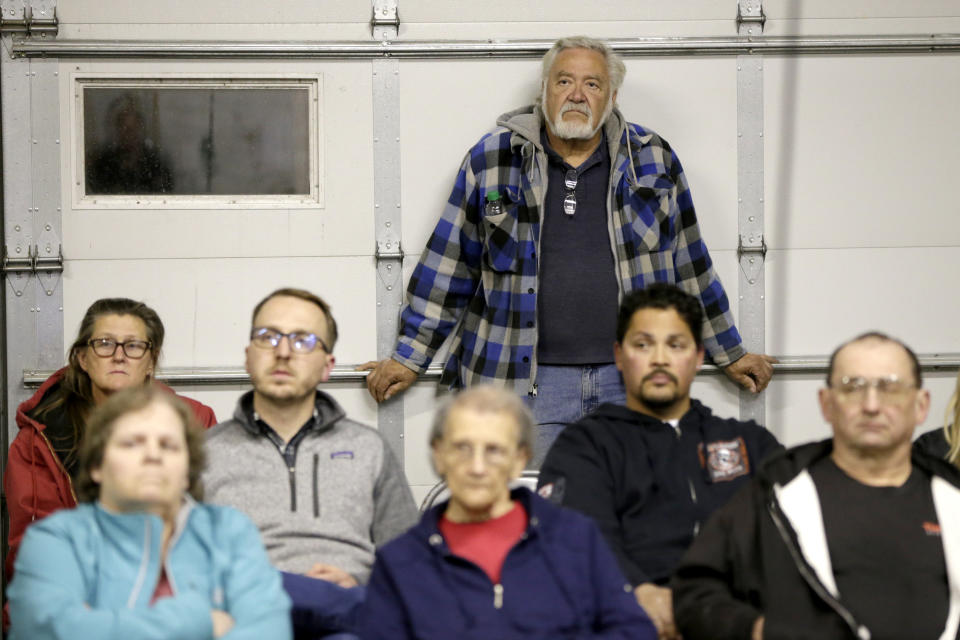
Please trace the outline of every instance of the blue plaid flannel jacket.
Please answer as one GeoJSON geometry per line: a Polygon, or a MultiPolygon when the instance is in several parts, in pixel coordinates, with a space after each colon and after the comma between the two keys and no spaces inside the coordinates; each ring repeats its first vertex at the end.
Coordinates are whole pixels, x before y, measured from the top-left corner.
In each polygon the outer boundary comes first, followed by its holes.
{"type": "MultiPolygon", "coordinates": [[[[418,372],[424,371],[448,336],[453,332],[443,380],[456,387],[486,382],[513,387],[520,394],[535,393],[537,329],[538,256],[542,205],[546,192],[547,159],[540,142],[541,111],[534,105],[503,114],[494,129],[469,150],[459,171],[451,195],[411,277],[393,358],[418,372]],[[497,190],[503,198],[502,212],[491,217],[484,209],[487,193],[497,190]]],[[[612,159],[608,198],[608,226],[621,295],[654,282],[672,282],[700,299],[706,311],[703,335],[706,351],[717,366],[725,366],[746,353],[731,314],[727,298],[700,233],[690,193],[680,162],[665,140],[643,127],[628,123],[616,108],[604,125],[612,159]]]]}

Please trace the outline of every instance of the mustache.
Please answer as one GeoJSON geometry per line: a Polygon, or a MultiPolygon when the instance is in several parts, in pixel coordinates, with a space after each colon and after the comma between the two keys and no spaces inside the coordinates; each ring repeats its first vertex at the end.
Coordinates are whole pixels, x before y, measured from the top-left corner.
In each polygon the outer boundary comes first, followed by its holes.
{"type": "Polygon", "coordinates": [[[558,114],[560,116],[569,111],[576,111],[584,114],[591,118],[592,118],[592,111],[590,107],[587,103],[576,103],[567,101],[561,108],[558,114]]]}
{"type": "Polygon", "coordinates": [[[673,374],[666,370],[661,368],[659,368],[654,370],[645,376],[642,380],[643,384],[649,380],[653,377],[660,374],[665,375],[675,384],[678,384],[678,379],[673,374]]]}

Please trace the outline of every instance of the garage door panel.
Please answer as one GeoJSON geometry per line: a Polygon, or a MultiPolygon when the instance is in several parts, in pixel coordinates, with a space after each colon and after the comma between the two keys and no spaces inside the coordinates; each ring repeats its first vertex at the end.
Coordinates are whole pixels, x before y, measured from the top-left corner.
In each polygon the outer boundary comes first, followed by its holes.
{"type": "Polygon", "coordinates": [[[960,298],[945,293],[944,282],[952,279],[960,262],[960,247],[935,247],[926,249],[907,248],[848,249],[843,251],[817,250],[772,251],[768,254],[767,293],[767,346],[771,353],[790,355],[827,355],[837,344],[862,332],[875,329],[887,332],[904,340],[919,353],[960,353],[960,339],[955,320],[960,314],[960,298]]]}
{"type": "Polygon", "coordinates": [[[243,365],[243,350],[248,341],[252,310],[258,301],[275,289],[286,286],[305,288],[321,296],[330,304],[342,335],[334,351],[339,362],[347,365],[375,358],[375,271],[370,258],[329,258],[245,259],[215,260],[105,260],[68,262],[64,283],[64,334],[67,345],[73,338],[83,313],[92,301],[100,297],[124,296],[143,300],[156,309],[165,325],[167,336],[162,365],[172,367],[238,367],[243,365]]]}

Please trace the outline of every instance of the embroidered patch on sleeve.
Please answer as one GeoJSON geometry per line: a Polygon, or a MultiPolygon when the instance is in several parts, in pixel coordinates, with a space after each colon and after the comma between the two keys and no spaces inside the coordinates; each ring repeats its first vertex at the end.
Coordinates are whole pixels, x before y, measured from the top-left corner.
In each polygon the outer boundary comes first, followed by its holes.
{"type": "Polygon", "coordinates": [[[712,482],[720,482],[732,480],[750,473],[750,465],[745,442],[741,436],[731,440],[717,441],[699,445],[700,462],[707,470],[712,482]]]}
{"type": "Polygon", "coordinates": [[[565,489],[565,478],[561,477],[554,481],[543,485],[536,492],[543,498],[557,505],[562,504],[563,497],[565,489]]]}

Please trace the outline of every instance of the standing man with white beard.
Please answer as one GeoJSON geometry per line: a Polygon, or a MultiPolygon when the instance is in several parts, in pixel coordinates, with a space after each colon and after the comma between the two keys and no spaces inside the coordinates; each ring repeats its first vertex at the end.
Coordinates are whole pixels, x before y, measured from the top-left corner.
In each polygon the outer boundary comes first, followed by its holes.
{"type": "Polygon", "coordinates": [[[441,217],[410,280],[393,357],[369,364],[368,390],[380,402],[408,388],[427,367],[450,333],[454,332],[444,378],[455,387],[487,382],[506,386],[527,397],[539,426],[537,449],[543,455],[560,429],[605,402],[623,403],[625,393],[611,354],[619,298],[656,281],[674,283],[698,298],[707,312],[702,334],[708,355],[733,379],[751,391],[761,392],[772,375],[771,357],[746,353],[730,312],[729,303],[700,235],[692,200],[680,162],[664,139],[638,125],[628,123],[614,104],[626,70],[623,61],[604,43],[584,36],[559,39],[543,58],[540,101],[500,116],[498,126],[468,152],[441,217]]]}

